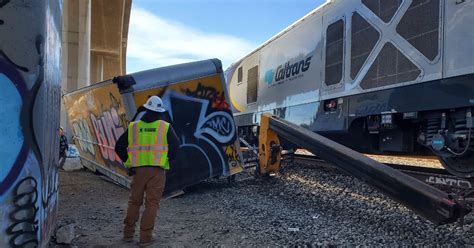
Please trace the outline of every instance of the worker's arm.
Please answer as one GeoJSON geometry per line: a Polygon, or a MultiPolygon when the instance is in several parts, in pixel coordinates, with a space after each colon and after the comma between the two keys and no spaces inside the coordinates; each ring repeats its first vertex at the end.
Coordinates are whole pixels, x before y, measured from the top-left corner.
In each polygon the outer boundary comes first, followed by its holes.
{"type": "Polygon", "coordinates": [[[167,135],[169,149],[168,153],[168,157],[170,161],[174,160],[176,158],[179,148],[179,140],[171,124],[169,127],[169,129],[167,135]]]}
{"type": "Polygon", "coordinates": [[[116,153],[120,158],[124,163],[128,158],[128,154],[127,150],[128,144],[128,129],[120,136],[115,145],[115,151],[116,153]]]}

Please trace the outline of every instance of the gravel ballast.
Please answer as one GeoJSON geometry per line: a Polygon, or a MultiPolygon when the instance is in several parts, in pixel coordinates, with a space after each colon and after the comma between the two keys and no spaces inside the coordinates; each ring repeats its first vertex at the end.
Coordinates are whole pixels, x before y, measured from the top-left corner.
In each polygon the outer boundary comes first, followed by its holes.
{"type": "Polygon", "coordinates": [[[420,246],[440,244],[453,245],[461,245],[474,244],[471,240],[473,226],[470,215],[462,228],[458,223],[441,226],[436,226],[420,217],[398,203],[394,202],[367,185],[352,177],[332,171],[315,169],[308,166],[301,166],[295,165],[284,169],[281,174],[268,179],[252,180],[246,180],[237,183],[234,187],[218,192],[212,193],[224,199],[218,211],[230,213],[241,226],[249,228],[255,232],[256,236],[264,236],[280,245],[362,245],[366,246],[385,245],[420,246]],[[225,199],[228,194],[234,195],[229,199],[225,199]],[[299,231],[288,231],[297,227],[299,231]]]}
{"type": "MultiPolygon", "coordinates": [[[[294,164],[285,166],[282,173],[265,179],[253,179],[253,171],[244,172],[236,176],[236,182],[230,184],[224,179],[212,179],[192,187],[182,196],[162,201],[156,232],[158,240],[155,247],[263,247],[276,247],[355,246],[432,246],[436,245],[457,246],[474,245],[473,233],[474,229],[473,218],[469,215],[463,227],[457,224],[437,226],[423,219],[401,205],[389,199],[372,188],[352,177],[332,170],[316,169],[310,166],[294,164]]],[[[127,201],[127,190],[106,182],[87,172],[69,172],[60,176],[68,176],[67,182],[77,182],[80,186],[61,188],[59,215],[59,222],[72,222],[80,226],[75,244],[80,246],[107,245],[130,247],[120,244],[122,219],[127,201]],[[94,216],[111,215],[104,219],[90,220],[90,215],[80,213],[84,207],[84,213],[93,212],[94,216]],[[103,202],[113,207],[112,211],[103,206],[103,202]],[[74,204],[77,199],[82,204],[74,204]],[[88,194],[81,194],[82,189],[88,194]]]]}

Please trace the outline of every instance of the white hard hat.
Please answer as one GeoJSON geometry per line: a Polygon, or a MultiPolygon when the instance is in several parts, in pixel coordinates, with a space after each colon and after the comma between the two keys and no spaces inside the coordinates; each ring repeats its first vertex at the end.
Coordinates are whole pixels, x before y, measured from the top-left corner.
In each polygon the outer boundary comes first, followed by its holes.
{"type": "Polygon", "coordinates": [[[143,106],[147,109],[156,112],[163,112],[167,111],[163,108],[163,103],[161,98],[157,96],[151,96],[143,106]]]}

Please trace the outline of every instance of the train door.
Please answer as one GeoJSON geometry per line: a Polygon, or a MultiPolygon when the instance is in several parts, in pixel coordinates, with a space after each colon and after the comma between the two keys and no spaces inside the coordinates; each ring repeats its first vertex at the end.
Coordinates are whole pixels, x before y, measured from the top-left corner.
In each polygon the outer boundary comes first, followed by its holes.
{"type": "Polygon", "coordinates": [[[318,114],[313,124],[312,129],[316,131],[325,131],[330,132],[335,131],[339,131],[347,129],[347,118],[348,102],[339,96],[344,93],[345,74],[346,34],[346,16],[341,8],[345,5],[333,5],[331,9],[327,9],[323,17],[322,28],[323,35],[322,40],[323,47],[322,50],[321,70],[322,80],[320,102],[318,110],[318,114]]]}

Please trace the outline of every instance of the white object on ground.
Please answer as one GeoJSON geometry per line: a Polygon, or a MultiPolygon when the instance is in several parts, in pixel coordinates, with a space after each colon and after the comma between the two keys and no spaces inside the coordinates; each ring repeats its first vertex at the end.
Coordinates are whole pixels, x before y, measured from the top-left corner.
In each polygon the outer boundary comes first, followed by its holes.
{"type": "Polygon", "coordinates": [[[80,159],[77,157],[73,158],[67,158],[62,168],[62,169],[66,171],[71,171],[80,170],[84,167],[83,166],[80,159]]]}
{"type": "Polygon", "coordinates": [[[79,154],[76,146],[72,144],[71,144],[69,145],[68,146],[68,151],[67,149],[66,154],[67,158],[75,158],[79,156],[79,154]]]}

